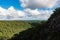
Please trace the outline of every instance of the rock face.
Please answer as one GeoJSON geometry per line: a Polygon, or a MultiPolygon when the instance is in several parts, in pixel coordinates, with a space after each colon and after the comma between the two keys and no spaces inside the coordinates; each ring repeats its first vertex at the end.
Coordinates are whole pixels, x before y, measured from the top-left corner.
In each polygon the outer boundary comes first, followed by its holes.
{"type": "Polygon", "coordinates": [[[46,32],[50,35],[48,35],[47,39],[50,40],[50,39],[53,40],[60,40],[60,8],[57,8],[57,10],[56,8],[54,12],[48,20],[45,26],[47,27],[45,28],[44,27],[45,31],[46,32]],[[49,30],[47,32],[46,30],[46,28],[49,30]],[[49,38],[48,39],[48,37],[49,37],[49,38]]]}
{"type": "Polygon", "coordinates": [[[60,31],[60,8],[57,8],[48,20],[47,22],[47,26],[52,29],[56,31],[60,31]]]}
{"type": "Polygon", "coordinates": [[[42,25],[43,26],[39,28],[35,28],[29,29],[20,33],[19,35],[16,35],[12,38],[9,40],[60,40],[60,8],[57,8],[51,16],[46,23],[42,25]]]}

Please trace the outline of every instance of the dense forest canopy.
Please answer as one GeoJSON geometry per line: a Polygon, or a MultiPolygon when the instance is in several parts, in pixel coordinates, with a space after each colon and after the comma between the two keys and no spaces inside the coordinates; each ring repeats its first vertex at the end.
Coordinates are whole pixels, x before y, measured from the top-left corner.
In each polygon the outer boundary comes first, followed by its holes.
{"type": "Polygon", "coordinates": [[[36,22],[37,24],[38,22],[38,25],[42,24],[43,22],[44,21],[39,21],[41,22],[34,20],[36,21],[31,22],[33,21],[0,21],[0,40],[5,40],[9,39],[15,34],[19,34],[19,32],[21,32],[30,28],[33,28],[37,26],[36,22]],[[41,24],[39,24],[39,23],[40,23],[41,24]]]}

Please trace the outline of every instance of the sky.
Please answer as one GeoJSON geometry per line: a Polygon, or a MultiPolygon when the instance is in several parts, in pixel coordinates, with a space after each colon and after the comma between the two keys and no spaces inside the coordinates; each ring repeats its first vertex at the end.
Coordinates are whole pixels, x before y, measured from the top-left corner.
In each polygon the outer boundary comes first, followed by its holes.
{"type": "Polygon", "coordinates": [[[58,7],[60,7],[60,1],[58,0],[0,0],[0,20],[48,20],[48,19],[51,15],[52,14],[53,14],[54,9],[58,7]]]}

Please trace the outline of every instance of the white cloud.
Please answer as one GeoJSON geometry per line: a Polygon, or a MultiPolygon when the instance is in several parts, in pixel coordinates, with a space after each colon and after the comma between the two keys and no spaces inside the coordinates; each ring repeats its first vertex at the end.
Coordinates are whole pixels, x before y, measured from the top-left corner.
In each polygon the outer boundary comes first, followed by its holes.
{"type": "Polygon", "coordinates": [[[53,12],[53,10],[40,10],[37,8],[51,8],[56,5],[56,4],[58,0],[20,0],[21,4],[22,7],[27,9],[21,10],[17,10],[12,6],[9,7],[11,8],[5,9],[1,7],[0,8],[0,20],[31,20],[29,19],[34,20],[39,20],[37,19],[43,20],[47,20],[53,12]]]}
{"type": "Polygon", "coordinates": [[[31,8],[32,9],[44,7],[45,8],[51,8],[56,4],[58,0],[20,0],[21,4],[22,7],[27,8],[31,8]]]}
{"type": "Polygon", "coordinates": [[[25,9],[24,11],[29,15],[34,16],[35,14],[35,16],[40,14],[40,11],[39,13],[38,9],[33,10],[29,9],[25,9]]]}
{"type": "Polygon", "coordinates": [[[14,7],[10,6],[12,7],[8,8],[8,11],[10,15],[11,16],[15,18],[18,17],[24,17],[25,15],[24,11],[14,9],[14,7]]]}
{"type": "Polygon", "coordinates": [[[26,15],[27,14],[23,11],[18,10],[17,12],[19,17],[25,17],[26,15]]]}
{"type": "Polygon", "coordinates": [[[7,10],[1,7],[0,8],[0,15],[6,15],[7,13],[6,14],[7,10]]]}
{"type": "Polygon", "coordinates": [[[25,11],[28,15],[28,16],[38,19],[39,18],[40,19],[44,19],[42,20],[46,19],[47,20],[53,12],[52,10],[39,10],[37,9],[33,10],[29,9],[25,9],[25,11]]]}
{"type": "Polygon", "coordinates": [[[1,7],[0,8],[0,19],[14,19],[22,17],[22,18],[26,16],[25,15],[24,11],[14,9],[14,7],[13,6],[9,7],[11,8],[5,9],[1,7]]]}
{"type": "Polygon", "coordinates": [[[1,7],[0,8],[0,20],[31,20],[29,19],[34,20],[39,20],[37,19],[43,20],[47,20],[50,16],[52,14],[52,10],[42,10],[34,9],[36,10],[28,9],[24,9],[23,11],[19,10],[16,10],[13,6],[9,7],[11,8],[5,9],[1,7]]]}

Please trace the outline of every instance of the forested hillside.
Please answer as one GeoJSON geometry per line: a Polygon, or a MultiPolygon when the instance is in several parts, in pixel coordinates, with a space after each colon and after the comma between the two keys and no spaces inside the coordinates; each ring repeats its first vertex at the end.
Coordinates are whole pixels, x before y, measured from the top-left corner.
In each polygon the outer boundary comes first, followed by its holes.
{"type": "Polygon", "coordinates": [[[31,28],[31,26],[28,22],[16,21],[0,21],[0,40],[5,40],[10,38],[15,34],[17,34],[21,31],[25,30],[29,28],[31,28]]]}
{"type": "Polygon", "coordinates": [[[16,34],[20,34],[18,33],[28,29],[37,27],[41,27],[42,26],[40,25],[46,21],[39,21],[41,22],[37,21],[38,22],[32,21],[0,21],[0,40],[6,40],[11,38],[16,34]]]}

